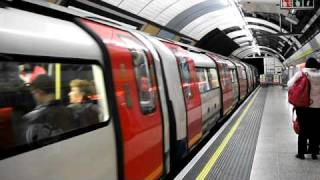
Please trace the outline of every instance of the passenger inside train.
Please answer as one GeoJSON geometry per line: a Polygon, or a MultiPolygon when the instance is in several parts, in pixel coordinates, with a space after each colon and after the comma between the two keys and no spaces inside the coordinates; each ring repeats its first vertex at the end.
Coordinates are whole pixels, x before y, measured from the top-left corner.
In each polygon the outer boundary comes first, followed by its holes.
{"type": "Polygon", "coordinates": [[[75,126],[78,127],[83,127],[87,126],[91,124],[94,124],[99,122],[99,116],[100,112],[99,108],[96,104],[96,100],[93,98],[94,94],[94,88],[91,82],[90,82],[86,80],[75,79],[70,82],[70,87],[71,91],[69,92],[70,104],[68,107],[71,108],[75,119],[75,126]]]}
{"type": "Polygon", "coordinates": [[[57,99],[55,99],[55,95],[54,91],[55,89],[54,85],[54,80],[50,76],[46,75],[38,75],[30,84],[32,95],[37,104],[37,105],[33,110],[22,117],[22,121],[26,122],[25,131],[19,132],[20,133],[25,133],[25,138],[26,142],[30,144],[51,136],[55,136],[67,131],[72,128],[71,124],[73,117],[71,110],[67,108],[57,99]]]}
{"type": "MultiPolygon", "coordinates": [[[[101,102],[100,96],[96,91],[101,92],[101,88],[97,87],[97,79],[101,79],[101,74],[100,70],[96,65],[47,63],[2,61],[0,64],[2,73],[0,90],[2,94],[0,101],[0,125],[1,129],[0,136],[0,149],[4,150],[27,144],[35,145],[41,141],[40,145],[44,145],[52,142],[48,138],[57,136],[75,129],[86,127],[103,121],[103,114],[100,110],[102,106],[106,106],[106,102],[101,102]],[[6,73],[9,69],[10,73],[6,73]]],[[[20,57],[10,57],[10,60],[17,59],[20,57]]]]}

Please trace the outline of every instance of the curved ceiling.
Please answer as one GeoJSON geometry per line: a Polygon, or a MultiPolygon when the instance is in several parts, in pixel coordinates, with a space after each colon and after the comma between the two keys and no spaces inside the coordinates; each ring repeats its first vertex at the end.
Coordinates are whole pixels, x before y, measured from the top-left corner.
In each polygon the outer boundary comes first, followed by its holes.
{"type": "Polygon", "coordinates": [[[232,51],[232,55],[237,57],[241,59],[244,58],[248,57],[249,55],[256,54],[260,54],[262,52],[267,52],[277,57],[282,61],[286,60],[285,59],[279,52],[271,48],[263,46],[246,46],[238,49],[233,52],[232,51]]]}
{"type": "MultiPolygon", "coordinates": [[[[278,54],[283,57],[287,57],[302,46],[303,35],[293,33],[299,32],[308,25],[308,20],[304,20],[302,15],[307,15],[310,20],[310,12],[300,11],[292,11],[280,9],[279,4],[279,0],[134,0],[99,0],[107,3],[149,20],[197,40],[199,40],[217,28],[225,33],[231,39],[239,45],[240,49],[246,47],[265,48],[272,49],[274,54],[278,54]],[[297,27],[289,22],[288,17],[295,16],[298,21],[297,27]],[[299,27],[300,31],[296,31],[299,27]]],[[[315,1],[315,8],[319,7],[319,2],[315,1]]],[[[253,53],[249,50],[247,53],[253,53]]]]}

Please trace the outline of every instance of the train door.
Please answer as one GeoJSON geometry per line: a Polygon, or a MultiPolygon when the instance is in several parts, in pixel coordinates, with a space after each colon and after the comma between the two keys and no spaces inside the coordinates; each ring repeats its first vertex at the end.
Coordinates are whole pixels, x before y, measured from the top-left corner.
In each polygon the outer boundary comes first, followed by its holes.
{"type": "Polygon", "coordinates": [[[226,63],[222,60],[218,59],[215,59],[218,66],[219,73],[220,77],[221,86],[223,95],[223,115],[225,115],[229,113],[232,109],[233,102],[232,81],[230,72],[228,71],[228,67],[226,63]]]}
{"type": "Polygon", "coordinates": [[[187,133],[188,147],[189,149],[200,139],[202,135],[201,102],[201,98],[198,86],[195,65],[193,61],[189,56],[187,51],[176,45],[168,43],[163,43],[172,50],[175,55],[177,59],[177,63],[180,74],[181,84],[183,92],[185,102],[185,106],[187,111],[187,133]]]}
{"type": "Polygon", "coordinates": [[[186,116],[187,118],[187,133],[188,149],[192,148],[193,145],[199,141],[202,136],[201,104],[201,99],[197,80],[197,76],[194,62],[193,61],[187,51],[181,48],[180,46],[166,42],[162,42],[173,52],[177,59],[177,63],[180,75],[181,84],[182,88],[182,92],[184,97],[185,105],[187,112],[186,116]]]}
{"type": "Polygon", "coordinates": [[[220,117],[220,96],[221,96],[220,92],[219,85],[216,68],[214,67],[196,67],[197,75],[199,82],[198,82],[201,95],[202,113],[202,129],[205,131],[209,131],[211,127],[215,124],[216,120],[220,117]]]}
{"type": "Polygon", "coordinates": [[[241,98],[242,100],[246,97],[247,93],[248,84],[247,83],[247,75],[245,69],[245,67],[241,64],[240,63],[238,67],[239,73],[240,75],[241,73],[241,79],[242,79],[240,84],[241,98]]]}
{"type": "Polygon", "coordinates": [[[233,64],[229,64],[229,70],[231,74],[232,85],[233,93],[233,106],[234,106],[238,103],[240,94],[239,89],[239,83],[237,73],[236,66],[233,64]]]}
{"type": "Polygon", "coordinates": [[[159,179],[164,170],[163,157],[163,130],[161,110],[155,74],[153,59],[145,45],[128,32],[106,26],[96,23],[84,20],[84,23],[98,34],[105,44],[110,57],[112,69],[112,74],[115,87],[115,93],[117,101],[117,107],[122,135],[122,141],[124,161],[124,179],[159,179]]]}
{"type": "Polygon", "coordinates": [[[257,84],[257,77],[256,74],[257,76],[256,72],[256,68],[254,66],[250,66],[252,71],[253,81],[253,87],[256,88],[257,84]]]}
{"type": "Polygon", "coordinates": [[[251,66],[247,66],[247,69],[249,74],[248,77],[249,75],[250,87],[249,85],[250,92],[252,92],[254,83],[253,82],[253,78],[252,71],[250,67],[251,66]]]}
{"type": "Polygon", "coordinates": [[[186,105],[187,112],[188,130],[188,148],[190,148],[200,139],[202,135],[201,110],[201,99],[200,94],[197,83],[196,72],[194,62],[190,59],[183,57],[179,56],[177,60],[178,65],[180,73],[182,86],[183,88],[183,92],[186,105]]]}
{"type": "Polygon", "coordinates": [[[252,84],[253,86],[252,79],[252,75],[249,67],[247,67],[249,66],[243,63],[243,65],[245,68],[246,73],[247,77],[247,83],[248,87],[247,89],[248,95],[252,90],[252,84]]]}

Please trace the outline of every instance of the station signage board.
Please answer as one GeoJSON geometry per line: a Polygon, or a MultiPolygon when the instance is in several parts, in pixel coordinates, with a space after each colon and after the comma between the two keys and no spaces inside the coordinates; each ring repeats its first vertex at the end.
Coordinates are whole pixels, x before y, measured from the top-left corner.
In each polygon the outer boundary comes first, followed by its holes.
{"type": "Polygon", "coordinates": [[[314,7],[314,0],[280,0],[280,5],[281,9],[313,9],[314,7]]]}

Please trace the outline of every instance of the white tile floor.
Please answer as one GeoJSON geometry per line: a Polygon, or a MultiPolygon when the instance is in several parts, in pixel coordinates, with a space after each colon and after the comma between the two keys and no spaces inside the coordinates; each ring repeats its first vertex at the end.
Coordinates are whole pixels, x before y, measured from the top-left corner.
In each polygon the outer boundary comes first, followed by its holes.
{"type": "Polygon", "coordinates": [[[292,128],[291,106],[287,102],[287,91],[278,86],[268,87],[268,92],[264,109],[260,131],[258,139],[257,147],[251,174],[251,180],[320,180],[320,160],[312,160],[307,154],[305,160],[301,160],[294,157],[297,152],[297,137],[292,128]]]}

